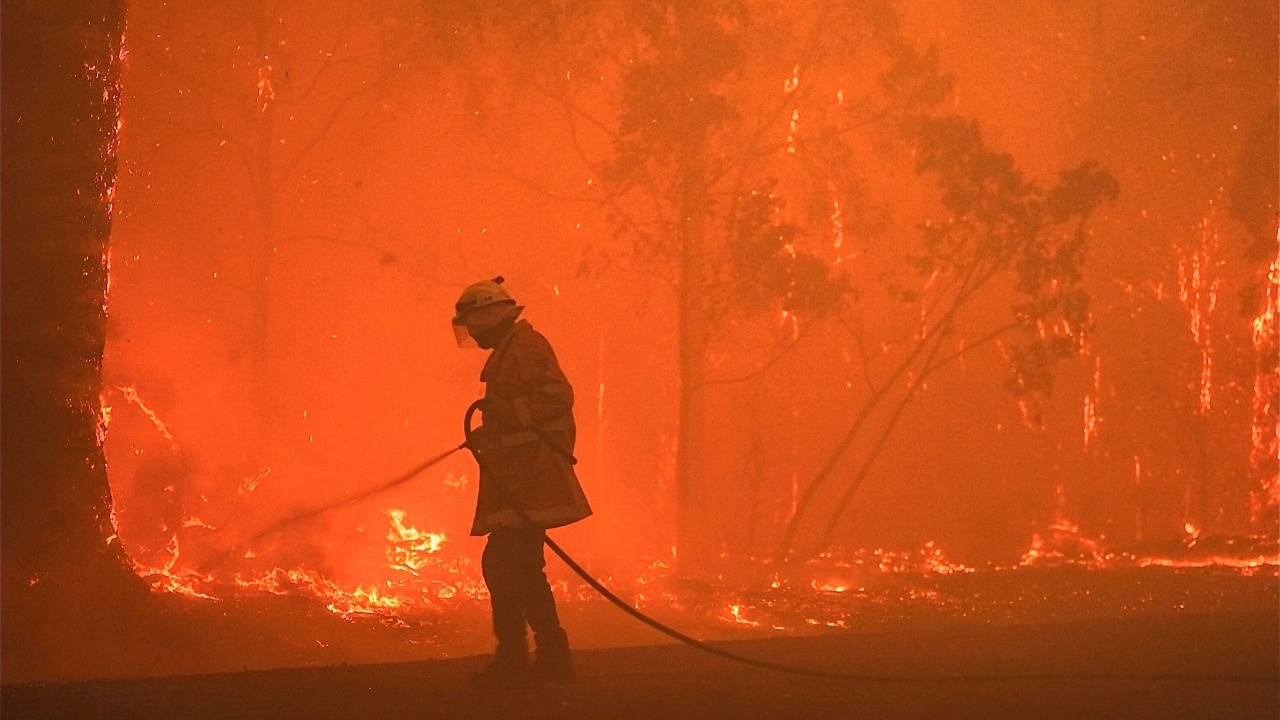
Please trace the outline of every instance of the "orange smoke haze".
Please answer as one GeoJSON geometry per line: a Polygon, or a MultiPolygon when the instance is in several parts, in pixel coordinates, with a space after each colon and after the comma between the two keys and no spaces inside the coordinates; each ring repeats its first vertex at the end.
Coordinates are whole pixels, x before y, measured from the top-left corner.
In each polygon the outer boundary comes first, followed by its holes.
{"type": "MultiPolygon", "coordinates": [[[[705,143],[709,166],[741,171],[705,193],[707,257],[701,289],[681,280],[670,182],[619,178],[628,123],[652,107],[631,94],[629,69],[660,53],[617,30],[626,12],[604,12],[593,38],[564,13],[571,40],[538,38],[509,18],[428,12],[413,4],[378,10],[336,1],[282,7],[131,3],[128,21],[102,405],[110,410],[105,445],[120,543],[157,589],[220,598],[237,591],[308,595],[344,617],[407,609],[447,610],[484,594],[470,525],[477,469],[464,452],[402,487],[287,529],[208,566],[280,517],[366,489],[462,441],[461,413],[479,393],[480,351],[457,349],[448,322],[457,293],[468,283],[502,274],[530,320],[552,343],[576,393],[579,471],[596,516],[555,536],[634,589],[681,568],[681,495],[682,292],[711,292],[701,428],[705,554],[752,565],[751,583],[779,583],[773,562],[783,554],[820,563],[800,584],[819,594],[858,591],[864,566],[938,574],[1070,560],[1085,564],[1274,566],[1274,545],[1244,539],[1276,536],[1276,198],[1249,206],[1253,157],[1276,137],[1274,8],[1255,8],[1265,23],[1202,8],[1168,19],[1160,2],[1120,2],[1084,12],[1073,3],[902,2],[894,36],[952,83],[918,113],[977,122],[984,142],[1047,192],[1064,171],[1094,160],[1116,180],[1118,198],[1101,198],[1088,218],[1081,284],[1091,297],[1085,324],[1057,313],[1020,324],[1012,306],[1028,300],[1013,265],[949,317],[953,279],[945,269],[915,272],[929,234],[963,226],[915,142],[906,115],[871,113],[891,89],[892,52],[870,42],[846,58],[822,42],[823,3],[781,3],[778,35],[757,31],[714,87],[735,117],[705,143]],[[848,286],[835,312],[803,305],[797,276],[778,297],[720,291],[759,263],[736,260],[732,196],[772,203],[762,222],[784,241],[767,262],[813,259],[848,286]],[[1028,341],[1067,347],[1043,392],[1012,393],[1011,367],[1028,341]],[[798,504],[879,389],[894,397],[872,415],[793,530],[798,504]],[[936,371],[892,371],[938,334],[936,371]],[[851,124],[838,156],[827,129],[851,124]]],[[[721,613],[724,623],[794,627],[738,602],[721,613]]],[[[1077,226],[1057,219],[1043,232],[1065,243],[1077,226]]]]}

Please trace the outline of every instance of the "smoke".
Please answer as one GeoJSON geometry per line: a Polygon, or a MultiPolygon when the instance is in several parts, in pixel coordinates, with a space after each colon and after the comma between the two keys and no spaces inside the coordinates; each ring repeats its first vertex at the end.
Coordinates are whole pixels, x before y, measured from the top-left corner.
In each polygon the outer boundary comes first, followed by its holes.
{"type": "MultiPolygon", "coordinates": [[[[1207,11],[1166,22],[1156,3],[1129,2],[1085,18],[1065,6],[1001,11],[906,3],[892,22],[839,17],[850,28],[871,27],[881,45],[865,50],[870,63],[808,61],[803,31],[826,17],[822,2],[790,8],[782,20],[803,39],[784,38],[769,25],[690,24],[657,31],[647,55],[617,29],[632,18],[611,5],[596,21],[609,30],[591,43],[566,43],[561,36],[587,20],[567,12],[536,37],[511,17],[438,17],[406,5],[369,17],[344,5],[304,8],[145,6],[130,9],[103,404],[111,408],[106,450],[122,543],[144,575],[193,569],[287,514],[362,491],[461,439],[461,412],[478,393],[482,353],[456,350],[447,323],[460,288],[501,273],[533,324],[550,339],[577,394],[579,470],[597,516],[563,532],[565,544],[620,563],[671,558],[682,518],[680,443],[698,441],[706,555],[758,559],[775,556],[805,492],[878,390],[911,394],[900,411],[887,399],[830,472],[833,496],[814,501],[824,509],[847,491],[851,501],[824,534],[823,516],[797,530],[797,551],[942,548],[959,562],[1017,562],[1033,536],[1062,521],[1118,546],[1181,538],[1186,521],[1225,536],[1259,531],[1249,518],[1254,356],[1245,315],[1220,306],[1215,316],[1214,405],[1201,413],[1202,354],[1178,298],[1178,253],[1200,241],[1202,218],[1214,214],[1222,298],[1238,291],[1256,271],[1242,251],[1251,230],[1219,212],[1238,151],[1272,98],[1276,39],[1245,17],[1215,25],[1207,11]],[[1055,290],[1077,281],[1088,297],[1086,324],[1053,314],[1028,322],[1026,258],[941,326],[959,274],[917,271],[933,237],[957,254],[1009,227],[959,237],[983,220],[944,190],[957,178],[917,172],[919,119],[948,115],[978,127],[1002,191],[1051,194],[1061,171],[1095,159],[1119,181],[1120,194],[1079,225],[1046,219],[1043,246],[1060,249],[1079,237],[1077,268],[1062,249],[1044,252],[1055,290]],[[678,178],[665,144],[685,149],[695,114],[707,140],[699,203],[707,257],[696,287],[680,270],[678,178]],[[714,78],[684,76],[691,32],[724,42],[714,78]],[[1011,362],[1026,371],[1036,333],[1054,351],[1032,393],[1010,394],[1011,362]],[[681,433],[682,394],[703,383],[697,438],[681,433]],[[694,299],[707,334],[689,377],[687,313],[694,299]],[[662,104],[672,83],[691,83],[708,103],[693,110],[662,104]],[[917,346],[955,360],[927,377],[905,361],[917,346]],[[713,180],[719,168],[740,168],[745,181],[713,180]],[[1010,322],[1024,335],[986,336],[1010,322]]],[[[478,541],[468,538],[476,468],[461,455],[412,484],[271,536],[227,569],[248,582],[419,596],[438,577],[474,596],[478,541]],[[401,547],[411,534],[440,544],[401,547]]],[[[968,134],[937,141],[953,152],[968,134]]]]}

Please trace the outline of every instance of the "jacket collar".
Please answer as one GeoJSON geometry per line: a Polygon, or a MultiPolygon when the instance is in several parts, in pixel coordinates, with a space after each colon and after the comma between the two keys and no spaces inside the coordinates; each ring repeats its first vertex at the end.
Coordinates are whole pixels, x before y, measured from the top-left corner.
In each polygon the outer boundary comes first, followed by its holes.
{"type": "Polygon", "coordinates": [[[505,356],[513,338],[517,334],[527,329],[533,329],[528,320],[520,320],[515,323],[510,331],[503,337],[493,349],[482,370],[480,378],[481,382],[486,382],[493,371],[505,356]]]}

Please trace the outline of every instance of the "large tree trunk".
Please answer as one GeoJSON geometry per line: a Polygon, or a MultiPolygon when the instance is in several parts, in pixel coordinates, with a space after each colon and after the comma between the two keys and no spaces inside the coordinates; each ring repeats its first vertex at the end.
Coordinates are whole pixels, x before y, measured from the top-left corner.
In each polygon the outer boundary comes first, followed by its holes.
{"type": "Polygon", "coordinates": [[[1217,505],[1214,501],[1214,490],[1212,482],[1212,470],[1209,437],[1210,429],[1208,411],[1200,411],[1194,421],[1194,426],[1196,449],[1194,485],[1192,495],[1194,505],[1190,510],[1189,515],[1200,531],[1211,535],[1211,531],[1220,530],[1214,510],[1217,505]]]}
{"type": "MultiPolygon", "coordinates": [[[[101,362],[106,330],[107,248],[115,173],[119,62],[125,14],[120,0],[16,0],[3,5],[3,115],[2,208],[0,212],[3,365],[0,376],[3,416],[0,438],[3,471],[0,477],[4,618],[2,638],[6,682],[14,678],[13,664],[32,651],[27,643],[45,636],[50,609],[110,597],[140,597],[146,590],[130,570],[118,541],[112,541],[111,500],[101,442],[101,362]]],[[[63,618],[60,627],[76,626],[76,619],[63,618]]]]}
{"type": "Polygon", "coordinates": [[[716,551],[717,531],[712,522],[713,494],[710,481],[706,420],[705,362],[710,331],[707,298],[707,268],[705,183],[699,160],[700,148],[686,150],[686,158],[681,164],[680,243],[681,251],[678,296],[679,348],[679,430],[676,460],[678,491],[677,529],[678,559],[683,570],[695,572],[706,569],[716,551]]]}
{"type": "MultiPolygon", "coordinates": [[[[249,340],[250,360],[249,403],[251,410],[250,462],[258,465],[267,464],[274,435],[271,422],[274,399],[270,340],[271,324],[271,278],[275,246],[275,225],[276,191],[274,183],[274,159],[276,106],[271,97],[264,97],[257,131],[255,164],[252,168],[253,175],[255,219],[250,289],[251,314],[249,340]]],[[[265,31],[259,42],[266,45],[265,31]]]]}

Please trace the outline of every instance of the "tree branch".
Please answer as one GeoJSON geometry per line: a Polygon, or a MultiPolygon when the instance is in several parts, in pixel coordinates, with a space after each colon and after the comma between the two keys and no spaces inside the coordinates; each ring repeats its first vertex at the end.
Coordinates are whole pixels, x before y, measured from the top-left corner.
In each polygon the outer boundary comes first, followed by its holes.
{"type": "Polygon", "coordinates": [[[760,367],[744,375],[728,378],[708,380],[702,382],[704,386],[733,384],[751,380],[765,373],[784,357],[797,347],[803,335],[794,338],[780,351],[760,367]]]}
{"type": "Polygon", "coordinates": [[[1018,323],[1011,323],[986,334],[970,346],[945,356],[936,362],[932,362],[932,354],[941,347],[941,342],[937,343],[921,372],[886,422],[885,428],[838,503],[829,520],[819,547],[824,550],[830,546],[839,523],[860,486],[870,472],[872,466],[882,451],[906,408],[927,379],[935,372],[960,357],[984,345],[994,341],[1001,335],[1018,327],[1018,323]]]}
{"type": "Polygon", "coordinates": [[[386,70],[378,77],[361,88],[353,91],[343,98],[331,112],[320,128],[306,144],[297,151],[278,174],[271,181],[273,189],[279,189],[293,171],[297,169],[303,158],[324,141],[345,109],[356,99],[382,89],[384,83],[401,68],[398,64],[386,70]]]}

